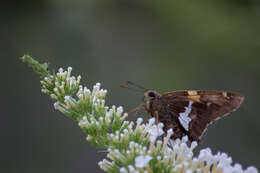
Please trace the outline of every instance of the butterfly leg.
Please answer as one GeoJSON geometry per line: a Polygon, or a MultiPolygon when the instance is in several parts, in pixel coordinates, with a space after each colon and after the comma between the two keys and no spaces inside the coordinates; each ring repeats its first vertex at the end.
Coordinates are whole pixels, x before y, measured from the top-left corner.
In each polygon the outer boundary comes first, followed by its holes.
{"type": "Polygon", "coordinates": [[[135,113],[132,115],[136,116],[142,108],[146,110],[146,106],[143,104],[140,105],[133,109],[128,112],[128,114],[135,113]]]}
{"type": "Polygon", "coordinates": [[[158,128],[159,120],[159,116],[158,111],[155,111],[155,115],[153,116],[155,116],[155,120],[157,127],[157,133],[159,137],[159,126],[158,128]]]}
{"type": "Polygon", "coordinates": [[[155,121],[158,126],[159,120],[159,116],[158,111],[155,111],[155,116],[154,114],[155,118],[155,121]]]}

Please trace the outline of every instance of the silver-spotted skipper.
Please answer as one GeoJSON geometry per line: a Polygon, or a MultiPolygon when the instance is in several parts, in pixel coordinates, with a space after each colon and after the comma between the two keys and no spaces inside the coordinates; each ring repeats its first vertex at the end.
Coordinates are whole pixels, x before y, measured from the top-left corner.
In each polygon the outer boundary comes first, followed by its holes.
{"type": "Polygon", "coordinates": [[[211,91],[205,90],[197,91],[193,90],[168,92],[163,94],[159,94],[159,93],[153,90],[148,90],[140,86],[128,81],[125,85],[121,85],[120,87],[128,88],[129,83],[130,84],[147,91],[144,93],[146,104],[141,106],[153,117],[155,117],[157,123],[161,121],[164,125],[164,132],[171,128],[173,129],[174,133],[171,137],[173,139],[180,138],[183,136],[187,135],[190,141],[195,141],[200,142],[200,140],[206,130],[208,125],[221,118],[236,110],[240,105],[243,101],[244,97],[238,94],[229,92],[221,91],[211,91]]]}

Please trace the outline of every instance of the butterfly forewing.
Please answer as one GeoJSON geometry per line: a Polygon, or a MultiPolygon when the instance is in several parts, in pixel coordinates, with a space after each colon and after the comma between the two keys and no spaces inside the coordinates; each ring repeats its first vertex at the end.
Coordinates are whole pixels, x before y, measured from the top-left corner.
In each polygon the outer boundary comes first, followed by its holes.
{"type": "Polygon", "coordinates": [[[160,106],[155,108],[158,112],[159,121],[163,122],[165,125],[165,130],[173,127],[174,133],[173,138],[178,138],[188,134],[190,140],[194,140],[199,141],[204,132],[209,124],[237,109],[243,101],[243,96],[234,93],[219,91],[174,91],[176,92],[171,92],[161,95],[160,101],[157,101],[160,106]]]}

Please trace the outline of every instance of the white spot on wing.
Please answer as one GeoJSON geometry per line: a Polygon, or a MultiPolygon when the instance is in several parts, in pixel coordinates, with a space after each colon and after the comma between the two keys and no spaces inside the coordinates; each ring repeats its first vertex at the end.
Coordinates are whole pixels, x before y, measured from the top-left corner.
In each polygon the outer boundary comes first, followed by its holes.
{"type": "Polygon", "coordinates": [[[189,103],[188,107],[185,107],[185,112],[181,113],[179,113],[180,116],[178,118],[181,124],[186,131],[190,130],[189,129],[189,124],[192,119],[188,116],[191,111],[191,109],[193,101],[189,101],[189,103]]]}

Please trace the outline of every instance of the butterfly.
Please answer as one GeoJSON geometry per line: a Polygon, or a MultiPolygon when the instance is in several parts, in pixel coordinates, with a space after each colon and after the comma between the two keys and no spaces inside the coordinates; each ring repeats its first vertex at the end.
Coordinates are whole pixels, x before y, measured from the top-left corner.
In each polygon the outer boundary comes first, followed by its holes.
{"type": "MultiPolygon", "coordinates": [[[[155,118],[157,123],[162,122],[164,125],[163,129],[166,133],[171,128],[174,132],[171,138],[174,139],[180,138],[187,135],[190,141],[196,141],[200,143],[203,135],[207,129],[208,125],[225,116],[239,108],[244,99],[244,97],[239,94],[230,92],[222,91],[198,90],[189,90],[177,91],[169,92],[161,94],[153,90],[146,90],[144,96],[146,104],[142,105],[149,115],[155,118]]],[[[140,88],[144,88],[140,86],[128,81],[126,85],[131,84],[140,88]]]]}

